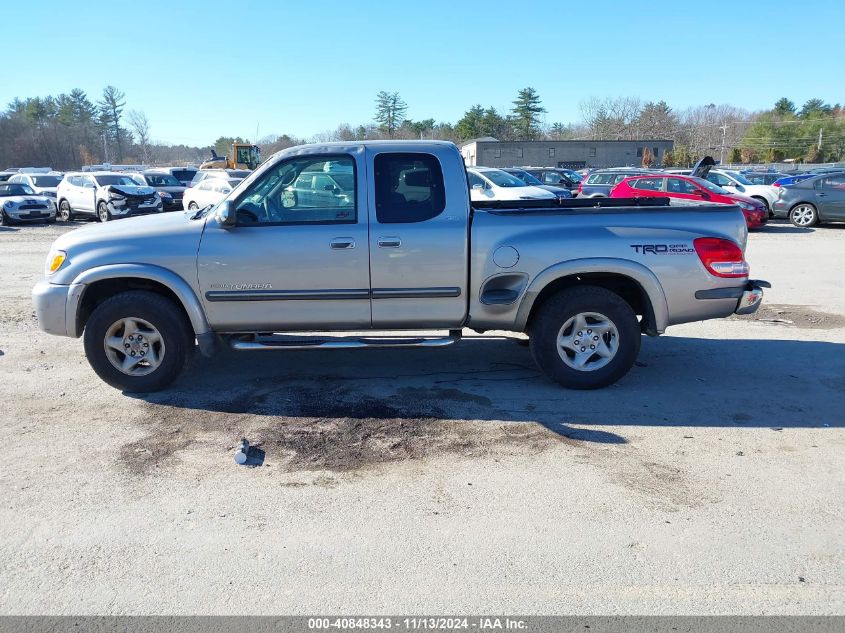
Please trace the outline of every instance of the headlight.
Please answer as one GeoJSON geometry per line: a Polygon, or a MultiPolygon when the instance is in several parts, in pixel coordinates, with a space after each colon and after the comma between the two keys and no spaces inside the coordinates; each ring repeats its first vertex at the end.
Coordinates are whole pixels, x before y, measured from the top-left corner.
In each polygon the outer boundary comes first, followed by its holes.
{"type": "Polygon", "coordinates": [[[170,193],[162,191],[159,191],[158,194],[162,199],[171,199],[172,197],[170,193]]]}
{"type": "Polygon", "coordinates": [[[3,204],[5,208],[10,209],[14,208],[15,204],[11,201],[7,201],[3,204]]]}
{"type": "Polygon", "coordinates": [[[738,204],[742,209],[752,211],[756,209],[756,207],[755,206],[748,203],[743,202],[739,202],[738,204]]]}
{"type": "Polygon", "coordinates": [[[61,268],[67,257],[66,252],[58,250],[51,250],[48,256],[45,267],[45,274],[49,275],[54,273],[61,268]]]}

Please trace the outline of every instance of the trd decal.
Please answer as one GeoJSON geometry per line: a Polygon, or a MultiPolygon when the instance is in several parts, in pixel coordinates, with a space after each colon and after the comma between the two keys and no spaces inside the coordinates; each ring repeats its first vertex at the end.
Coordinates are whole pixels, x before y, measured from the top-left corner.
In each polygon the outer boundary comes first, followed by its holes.
{"type": "Polygon", "coordinates": [[[629,246],[639,254],[680,254],[693,253],[696,251],[690,245],[686,244],[633,244],[629,246]]]}

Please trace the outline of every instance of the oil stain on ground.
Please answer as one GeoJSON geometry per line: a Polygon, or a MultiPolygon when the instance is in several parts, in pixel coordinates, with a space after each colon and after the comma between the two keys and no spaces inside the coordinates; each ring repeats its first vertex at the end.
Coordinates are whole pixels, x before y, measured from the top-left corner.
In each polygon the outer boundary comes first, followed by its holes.
{"type": "Polygon", "coordinates": [[[453,388],[403,387],[386,396],[367,394],[349,385],[340,386],[326,379],[295,384],[237,391],[230,397],[216,395],[217,400],[186,396],[167,398],[160,402],[143,402],[138,422],[145,427],[145,437],[123,447],[120,461],[135,475],[147,474],[178,458],[178,452],[197,441],[214,443],[227,451],[242,435],[266,452],[267,459],[289,471],[318,470],[345,472],[373,465],[424,458],[439,454],[454,454],[471,457],[484,455],[496,451],[541,451],[554,445],[574,441],[531,421],[481,422],[477,419],[495,420],[496,414],[489,398],[453,388]]]}

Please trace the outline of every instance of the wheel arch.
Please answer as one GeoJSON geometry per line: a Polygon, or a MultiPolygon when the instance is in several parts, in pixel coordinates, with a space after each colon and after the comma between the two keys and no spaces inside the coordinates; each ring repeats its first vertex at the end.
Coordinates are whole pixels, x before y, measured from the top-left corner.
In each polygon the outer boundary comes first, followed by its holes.
{"type": "Polygon", "coordinates": [[[592,285],[605,288],[622,297],[643,320],[643,330],[650,335],[662,334],[668,325],[668,304],[660,282],[652,272],[640,264],[631,261],[600,258],[592,258],[556,264],[546,269],[534,278],[525,293],[517,314],[516,323],[518,331],[527,331],[530,327],[531,320],[545,300],[566,288],[582,285],[592,285]]]}
{"type": "Polygon", "coordinates": [[[167,297],[183,310],[196,335],[209,333],[210,328],[200,301],[188,283],[181,277],[172,271],[157,266],[133,264],[118,264],[92,268],[79,275],[72,284],[66,307],[66,321],[68,325],[69,334],[74,337],[81,336],[88,318],[93,310],[104,300],[120,292],[131,290],[147,290],[167,297]]]}

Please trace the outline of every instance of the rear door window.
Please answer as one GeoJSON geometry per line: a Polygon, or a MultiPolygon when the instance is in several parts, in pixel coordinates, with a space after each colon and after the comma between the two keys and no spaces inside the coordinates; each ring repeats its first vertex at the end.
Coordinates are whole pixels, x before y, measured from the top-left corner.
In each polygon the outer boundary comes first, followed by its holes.
{"type": "Polygon", "coordinates": [[[446,205],[443,175],[439,160],[431,154],[419,153],[381,153],[374,157],[374,174],[376,217],[378,222],[384,224],[421,222],[434,218],[444,211],[446,205]]]}
{"type": "Polygon", "coordinates": [[[677,178],[669,178],[667,181],[667,191],[673,193],[688,194],[692,194],[696,192],[696,187],[691,183],[683,179],[677,178]]]}
{"type": "Polygon", "coordinates": [[[637,189],[651,191],[660,191],[662,188],[662,178],[640,178],[632,181],[631,187],[637,189]]]}
{"type": "Polygon", "coordinates": [[[838,175],[834,176],[828,177],[822,180],[822,189],[832,189],[840,191],[845,191],[845,175],[838,175]]]}

